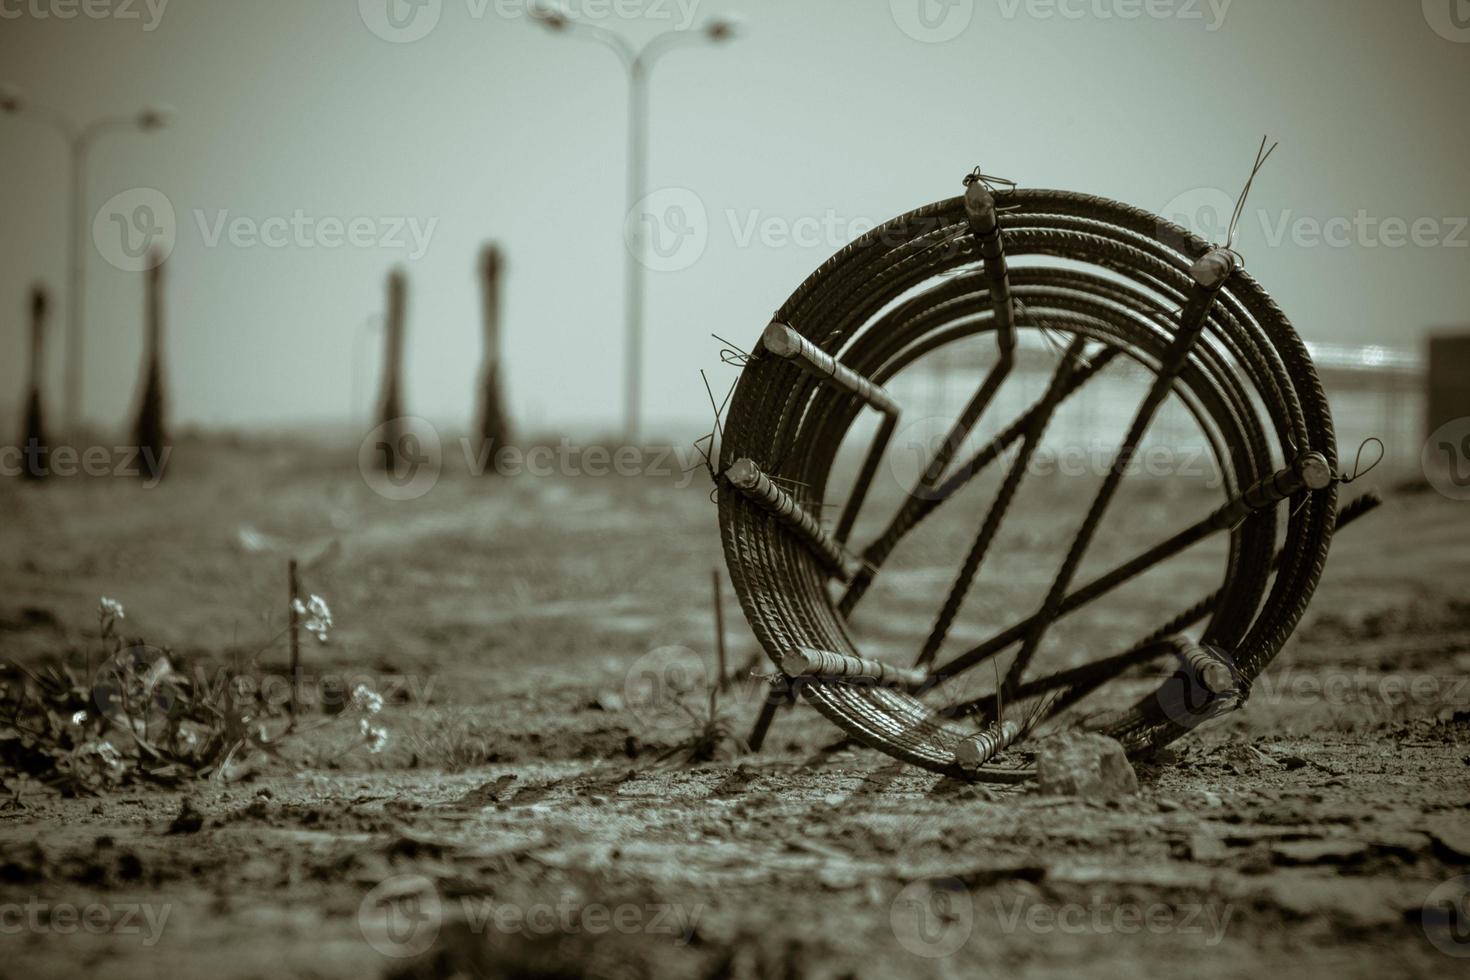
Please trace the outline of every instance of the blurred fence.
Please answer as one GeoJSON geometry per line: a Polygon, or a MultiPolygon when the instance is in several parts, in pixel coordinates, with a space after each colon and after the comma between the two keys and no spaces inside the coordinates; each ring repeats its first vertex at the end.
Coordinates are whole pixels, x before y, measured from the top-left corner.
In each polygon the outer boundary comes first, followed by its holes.
{"type": "MultiPolygon", "coordinates": [[[[1424,359],[1415,351],[1381,346],[1356,347],[1308,344],[1332,406],[1343,467],[1351,469],[1358,446],[1374,436],[1384,442],[1384,466],[1397,471],[1419,468],[1426,406],[1424,359]]],[[[905,407],[905,424],[930,436],[958,414],[974,392],[982,372],[993,362],[993,347],[978,341],[974,347],[960,343],[938,351],[891,380],[888,386],[905,407]],[[913,419],[928,419],[933,424],[916,426],[913,419]]],[[[1130,362],[1114,365],[1070,399],[1048,429],[1047,446],[1079,447],[1102,455],[1116,449],[1152,377],[1145,369],[1130,362]]],[[[1056,353],[1035,345],[1021,351],[1016,369],[980,428],[1013,418],[1042,395],[1056,363],[1056,353]]],[[[1171,402],[1157,417],[1143,448],[1204,449],[1204,441],[1196,422],[1179,404],[1171,402]]],[[[1372,462],[1377,450],[1365,453],[1365,462],[1372,462]]]]}

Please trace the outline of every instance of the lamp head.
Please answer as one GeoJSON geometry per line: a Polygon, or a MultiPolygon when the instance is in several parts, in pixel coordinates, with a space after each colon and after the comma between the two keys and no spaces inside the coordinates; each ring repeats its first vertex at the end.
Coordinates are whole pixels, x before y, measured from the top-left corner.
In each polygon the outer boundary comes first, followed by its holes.
{"type": "Polygon", "coordinates": [[[148,107],[139,112],[136,120],[139,128],[145,131],[153,131],[170,127],[176,115],[175,110],[170,106],[160,104],[148,107]]]}
{"type": "Polygon", "coordinates": [[[703,30],[708,39],[717,43],[721,43],[737,39],[744,34],[745,24],[744,18],[737,14],[727,14],[714,17],[705,23],[703,30]]]}

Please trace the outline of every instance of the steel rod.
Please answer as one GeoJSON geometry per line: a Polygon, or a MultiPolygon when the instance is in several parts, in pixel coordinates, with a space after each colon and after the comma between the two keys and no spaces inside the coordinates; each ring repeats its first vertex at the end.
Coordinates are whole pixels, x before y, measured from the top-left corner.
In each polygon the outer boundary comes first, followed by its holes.
{"type": "MultiPolygon", "coordinates": [[[[1064,687],[1073,687],[1054,708],[1053,714],[1080,698],[1072,695],[1089,693],[1124,670],[1168,653],[1178,641],[1178,635],[1202,621],[1218,603],[1221,593],[1217,590],[1202,598],[1150,635],[1122,653],[1081,667],[1065,670],[1021,685],[1012,696],[1018,700],[1039,696],[1064,687]],[[1098,681],[1083,689],[1076,686],[1090,679],[1098,681]]],[[[1356,498],[1340,510],[1336,523],[1337,529],[1342,530],[1382,505],[1382,498],[1374,491],[1356,498]]],[[[943,709],[940,713],[960,717],[978,714],[993,716],[997,696],[991,694],[943,709]]],[[[1274,572],[1286,556],[1283,549],[1277,552],[1270,565],[1274,572]]]]}
{"type": "Polygon", "coordinates": [[[932,662],[943,644],[1016,495],[1059,403],[1068,380],[1085,347],[1085,339],[1078,337],[1070,344],[1056,370],[1040,405],[1041,410],[1034,415],[1023,439],[1022,448],[1016,456],[939,613],[916,661],[916,666],[925,666],[932,662]]]}
{"type": "Polygon", "coordinates": [[[894,666],[875,660],[810,648],[794,648],[784,654],[781,661],[782,671],[791,677],[822,677],[862,679],[909,687],[918,687],[925,682],[925,674],[922,670],[894,666]]]}
{"type": "MultiPolygon", "coordinates": [[[[1262,492],[1259,485],[1228,502],[1196,523],[1092,580],[1080,588],[1064,596],[1050,607],[1052,620],[1070,613],[1211,535],[1234,527],[1238,522],[1239,503],[1249,494],[1266,508],[1280,501],[1262,492]]],[[[935,672],[937,676],[952,676],[969,669],[1029,635],[1042,620],[1045,610],[1011,626],[944,665],[935,672]]],[[[1315,482],[1321,477],[1315,461],[1287,468],[1296,474],[1304,468],[1315,482]]],[[[1275,486],[1288,484],[1288,479],[1278,473],[1261,484],[1275,486]]],[[[1327,484],[1312,488],[1323,489],[1327,484]]]]}
{"type": "Polygon", "coordinates": [[[762,347],[773,355],[791,361],[812,375],[827,381],[852,394],[880,412],[896,418],[900,413],[899,405],[886,390],[841,363],[786,324],[772,321],[762,336],[762,347]]]}
{"type": "Polygon", "coordinates": [[[1020,649],[1006,674],[1003,689],[1009,691],[1019,685],[1029,661],[1041,644],[1051,624],[1057,616],[1068,589],[1129,465],[1159,409],[1170,394],[1194,347],[1203,333],[1217,295],[1239,265],[1233,253],[1217,248],[1199,259],[1190,271],[1195,283],[1182,312],[1178,331],[1162,356],[1158,371],[1096,496],[1031,627],[1026,632],[1020,649]]]}
{"type": "Polygon", "coordinates": [[[778,521],[792,531],[817,555],[830,570],[844,581],[850,580],[859,566],[858,560],[850,554],[822,528],[820,522],[803,508],[794,498],[779,487],[751,460],[743,458],[736,461],[725,473],[727,480],[748,499],[770,512],[778,521]]]}
{"type": "MultiPolygon", "coordinates": [[[[929,491],[910,494],[882,534],[862,552],[862,567],[839,602],[839,611],[844,617],[849,616],[867,592],[879,570],[900,541],[935,510],[959,491],[1024,435],[1031,423],[1044,409],[1042,399],[951,473],[943,482],[929,491]]],[[[1108,348],[1092,358],[1086,366],[1073,373],[1062,396],[1063,402],[1092,379],[1122,351],[1117,348],[1108,348]]]]}

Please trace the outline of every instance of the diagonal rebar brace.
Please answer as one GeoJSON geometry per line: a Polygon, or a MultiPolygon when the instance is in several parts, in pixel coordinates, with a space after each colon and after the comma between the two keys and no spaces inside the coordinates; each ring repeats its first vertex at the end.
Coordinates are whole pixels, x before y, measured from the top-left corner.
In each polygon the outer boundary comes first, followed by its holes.
{"type": "Polygon", "coordinates": [[[897,416],[885,415],[882,420],[867,453],[864,462],[845,503],[834,535],[837,542],[845,546],[879,466],[896,430],[897,416]]]}
{"type": "Polygon", "coordinates": [[[1002,690],[1012,691],[1019,685],[1028,664],[1056,616],[1073,578],[1131,461],[1157,412],[1172,391],[1174,383],[1204,331],[1216,297],[1240,265],[1235,253],[1215,248],[1197,260],[1191,270],[1194,285],[1182,312],[1179,328],[1163,355],[1154,382],[1135,416],[1126,437],[1073,542],[1039,612],[1005,678],[1002,690]]]}
{"type": "MultiPolygon", "coordinates": [[[[848,617],[871,585],[878,571],[902,539],[935,510],[958,492],[1025,434],[1033,419],[1041,413],[1044,405],[1039,401],[966,461],[958,466],[943,482],[928,492],[909,496],[883,533],[862,552],[863,567],[839,603],[839,612],[848,617]]],[[[1119,348],[1109,347],[1091,358],[1087,365],[1072,373],[1062,395],[1063,402],[1081,388],[1122,352],[1119,348]]]]}
{"type": "Polygon", "coordinates": [[[1039,411],[1033,415],[1024,435],[1022,446],[1015,458],[962,566],[916,662],[916,666],[926,666],[932,662],[944,642],[1018,490],[1065,390],[1068,381],[1085,348],[1086,341],[1078,336],[1067,348],[1039,405],[1039,411]]]}
{"type": "MultiPolygon", "coordinates": [[[[1050,607],[1052,620],[1067,615],[1211,535],[1231,529],[1240,522],[1243,502],[1248,495],[1263,508],[1273,506],[1286,497],[1273,494],[1294,486],[1298,480],[1313,480],[1311,484],[1302,483],[1302,489],[1324,489],[1331,481],[1330,472],[1317,466],[1317,459],[1326,462],[1317,453],[1304,455],[1303,460],[1266,479],[1210,513],[1206,517],[1065,595],[1050,607]],[[1327,482],[1320,480],[1325,473],[1327,482]]],[[[934,674],[947,677],[965,671],[1031,634],[1043,620],[1044,611],[1011,626],[939,668],[934,674]]],[[[1246,516],[1257,511],[1248,507],[1243,512],[1246,516]]]]}
{"type": "MultiPolygon", "coordinates": [[[[1053,707],[1052,714],[1058,712],[1128,668],[1155,658],[1169,651],[1167,644],[1175,642],[1179,634],[1203,621],[1218,604],[1222,592],[1218,590],[1202,598],[1124,652],[1094,663],[1056,673],[1019,686],[1014,695],[1017,700],[1038,696],[1063,687],[1073,688],[1053,707]]],[[[1342,530],[1382,505],[1382,498],[1374,491],[1354,499],[1339,510],[1335,528],[1342,530]]],[[[996,695],[990,694],[943,709],[943,713],[963,717],[978,714],[993,718],[996,708],[996,695]]],[[[1285,557],[1285,551],[1281,550],[1272,558],[1271,569],[1276,571],[1285,557]]]]}

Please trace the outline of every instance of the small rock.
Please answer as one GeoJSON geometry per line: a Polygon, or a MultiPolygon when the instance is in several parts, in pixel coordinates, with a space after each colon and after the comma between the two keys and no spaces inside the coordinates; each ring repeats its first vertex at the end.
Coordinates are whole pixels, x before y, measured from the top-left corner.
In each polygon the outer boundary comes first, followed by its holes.
{"type": "Polygon", "coordinates": [[[1136,793],[1138,789],[1137,777],[1121,744],[1112,738],[1092,733],[1070,733],[1038,743],[1037,769],[1040,792],[1044,795],[1075,796],[1091,799],[1111,799],[1136,793]]]}

